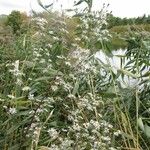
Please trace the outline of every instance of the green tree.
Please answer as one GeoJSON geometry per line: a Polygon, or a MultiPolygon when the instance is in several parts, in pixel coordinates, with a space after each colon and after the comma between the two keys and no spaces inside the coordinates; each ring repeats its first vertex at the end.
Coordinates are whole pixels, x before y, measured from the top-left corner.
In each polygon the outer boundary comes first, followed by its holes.
{"type": "Polygon", "coordinates": [[[21,13],[18,11],[12,11],[10,15],[8,15],[6,23],[6,25],[9,25],[11,27],[14,34],[18,34],[21,28],[21,27],[23,20],[21,13]]]}

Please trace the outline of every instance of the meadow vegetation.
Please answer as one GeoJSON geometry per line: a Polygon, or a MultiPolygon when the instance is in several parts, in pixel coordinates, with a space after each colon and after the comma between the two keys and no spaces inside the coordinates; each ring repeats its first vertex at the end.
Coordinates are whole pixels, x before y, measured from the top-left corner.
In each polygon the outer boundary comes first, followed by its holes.
{"type": "Polygon", "coordinates": [[[76,9],[71,11],[75,11],[75,16],[69,17],[63,12],[53,12],[50,7],[45,6],[38,0],[39,4],[46,10],[41,13],[33,13],[31,17],[14,10],[8,17],[4,16],[1,26],[0,49],[0,145],[0,149],[5,150],[149,150],[150,144],[150,41],[149,24],[139,25],[122,26],[107,28],[108,24],[107,20],[108,13],[107,6],[104,5],[99,11],[92,11],[92,0],[80,0],[73,6],[77,9],[80,4],[85,3],[86,8],[82,10],[76,9]],[[120,46],[126,48],[125,54],[116,56],[121,59],[119,68],[112,66],[108,59],[113,56],[112,50],[119,45],[112,42],[117,43],[120,36],[120,46]],[[97,55],[100,51],[105,54],[106,64],[97,55]],[[135,81],[131,86],[126,80],[135,81]]]}

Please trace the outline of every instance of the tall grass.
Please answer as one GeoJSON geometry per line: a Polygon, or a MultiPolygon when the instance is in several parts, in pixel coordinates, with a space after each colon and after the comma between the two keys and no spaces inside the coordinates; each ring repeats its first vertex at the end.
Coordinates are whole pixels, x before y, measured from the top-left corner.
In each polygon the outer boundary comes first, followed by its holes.
{"type": "MultiPolygon", "coordinates": [[[[0,115],[1,119],[0,124],[0,149],[9,150],[22,150],[26,149],[35,150],[37,149],[42,150],[81,150],[110,150],[123,149],[148,150],[150,145],[149,140],[150,135],[149,118],[149,88],[149,43],[149,34],[137,32],[130,33],[126,55],[122,59],[127,58],[129,62],[122,64],[122,68],[115,68],[111,66],[107,55],[109,51],[105,42],[109,41],[110,35],[106,29],[102,29],[105,23],[107,11],[104,7],[100,12],[92,12],[90,8],[92,3],[87,3],[89,8],[77,13],[84,15],[78,15],[80,24],[75,28],[73,33],[66,25],[66,20],[64,15],[60,17],[55,15],[47,20],[38,16],[33,19],[27,33],[23,34],[9,45],[1,46],[0,50],[1,56],[0,65],[1,69],[0,78],[0,115]],[[97,42],[100,44],[101,49],[106,55],[106,64],[96,57],[96,52],[98,51],[97,42]],[[137,80],[137,85],[133,87],[125,86],[124,82],[126,77],[132,78],[137,80]],[[70,33],[77,38],[70,43],[70,33]]],[[[80,5],[81,1],[75,5],[80,5]]]]}

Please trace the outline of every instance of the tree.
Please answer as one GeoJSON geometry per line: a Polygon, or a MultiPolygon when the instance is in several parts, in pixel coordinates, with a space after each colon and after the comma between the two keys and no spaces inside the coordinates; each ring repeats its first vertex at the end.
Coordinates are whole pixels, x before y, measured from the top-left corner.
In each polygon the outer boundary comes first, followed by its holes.
{"type": "Polygon", "coordinates": [[[21,13],[18,11],[12,11],[10,15],[8,15],[6,23],[6,25],[9,25],[11,27],[14,34],[18,34],[21,28],[21,27],[23,20],[21,13]]]}

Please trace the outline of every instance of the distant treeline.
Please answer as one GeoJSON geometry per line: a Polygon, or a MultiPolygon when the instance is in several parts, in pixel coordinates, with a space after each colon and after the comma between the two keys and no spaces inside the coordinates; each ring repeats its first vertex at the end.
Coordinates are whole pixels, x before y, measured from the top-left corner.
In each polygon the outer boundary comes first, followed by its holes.
{"type": "MultiPolygon", "coordinates": [[[[131,25],[136,24],[134,25],[146,24],[150,24],[150,15],[146,16],[145,13],[143,16],[131,18],[122,18],[114,16],[110,13],[108,15],[107,13],[108,28],[111,28],[115,26],[131,25]]],[[[3,14],[4,15],[0,15],[0,25],[4,23],[4,19],[5,21],[8,16],[3,14]]]]}
{"type": "Polygon", "coordinates": [[[140,16],[142,17],[130,18],[122,18],[113,16],[112,14],[108,14],[108,28],[111,28],[115,26],[129,25],[136,24],[134,25],[145,24],[150,24],[150,15],[146,16],[147,15],[140,16]]]}
{"type": "MultiPolygon", "coordinates": [[[[48,24],[49,28],[53,28],[53,23],[51,19],[49,18],[56,18],[60,20],[64,18],[58,17],[58,13],[59,12],[52,13],[52,12],[48,14],[46,12],[42,12],[37,14],[33,14],[32,16],[28,16],[26,13],[22,13],[18,11],[13,11],[8,15],[0,15],[0,44],[2,43],[6,43],[6,44],[13,39],[14,39],[14,36],[19,36],[25,33],[27,33],[28,29],[30,26],[30,21],[37,15],[41,17],[42,18],[46,18],[47,21],[48,19],[48,24]]],[[[111,14],[107,15],[108,26],[104,26],[104,28],[108,28],[112,37],[111,41],[112,49],[117,49],[126,47],[127,45],[126,41],[122,38],[128,34],[129,25],[130,25],[130,29],[133,31],[137,29],[140,31],[145,31],[150,32],[150,15],[147,16],[145,15],[135,18],[124,18],[116,17],[111,14]]],[[[70,32],[68,39],[72,41],[75,39],[75,36],[72,29],[76,28],[78,24],[77,18],[73,18],[71,19],[67,17],[65,18],[66,22],[66,26],[70,32]]],[[[32,34],[39,30],[39,27],[35,25],[34,21],[32,21],[32,29],[29,30],[32,31],[32,34]]]]}

